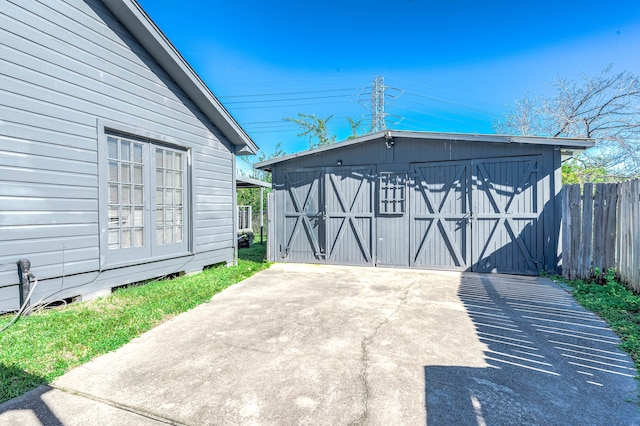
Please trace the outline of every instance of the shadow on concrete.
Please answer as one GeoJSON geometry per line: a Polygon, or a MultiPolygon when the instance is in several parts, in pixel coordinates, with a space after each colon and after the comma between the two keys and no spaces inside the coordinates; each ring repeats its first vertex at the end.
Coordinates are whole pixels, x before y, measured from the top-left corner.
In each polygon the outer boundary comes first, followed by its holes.
{"type": "Polygon", "coordinates": [[[600,318],[580,307],[568,293],[541,278],[463,274],[458,295],[475,327],[478,338],[484,345],[485,368],[476,368],[461,366],[424,366],[427,425],[457,424],[462,425],[565,424],[640,424],[637,394],[636,370],[630,357],[618,349],[619,340],[600,318]]]}
{"type": "MultiPolygon", "coordinates": [[[[5,387],[1,390],[0,397],[7,402],[0,403],[0,415],[15,410],[31,412],[28,417],[34,420],[38,420],[39,424],[51,426],[62,426],[63,424],[51,410],[41,396],[52,390],[49,386],[44,385],[45,381],[44,378],[32,375],[20,369],[0,363],[0,380],[5,383],[12,383],[12,388],[27,387],[31,387],[33,390],[23,395],[12,392],[10,388],[5,387]],[[17,386],[22,383],[25,386],[17,386]]],[[[22,413],[21,418],[26,417],[22,413]]]]}

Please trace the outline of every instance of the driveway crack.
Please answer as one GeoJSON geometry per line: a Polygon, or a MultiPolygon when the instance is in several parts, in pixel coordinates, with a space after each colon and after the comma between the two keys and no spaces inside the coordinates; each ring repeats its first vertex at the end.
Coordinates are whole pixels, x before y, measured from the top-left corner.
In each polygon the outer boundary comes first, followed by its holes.
{"type": "Polygon", "coordinates": [[[394,315],[405,305],[408,294],[417,281],[412,281],[404,290],[397,305],[394,310],[377,324],[371,334],[363,337],[361,344],[361,351],[362,349],[360,360],[362,365],[361,372],[361,381],[363,385],[363,411],[357,419],[350,424],[354,425],[361,425],[366,424],[369,416],[369,402],[371,391],[368,373],[370,361],[370,353],[369,349],[371,344],[377,335],[380,329],[389,322],[394,315]]]}

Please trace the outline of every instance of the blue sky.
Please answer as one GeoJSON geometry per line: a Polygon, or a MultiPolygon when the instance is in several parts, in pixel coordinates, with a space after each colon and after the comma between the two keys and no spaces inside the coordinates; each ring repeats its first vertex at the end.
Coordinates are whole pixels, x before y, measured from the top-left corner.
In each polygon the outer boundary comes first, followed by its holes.
{"type": "Polygon", "coordinates": [[[577,79],[583,74],[594,75],[611,64],[614,71],[627,70],[640,75],[640,2],[636,0],[607,1],[577,0],[450,1],[398,0],[391,2],[332,0],[321,2],[263,1],[137,0],[258,145],[269,154],[280,141],[287,153],[307,149],[308,139],[296,136],[300,129],[281,120],[302,113],[324,118],[333,115],[328,127],[341,141],[351,133],[347,118],[362,119],[362,132],[370,126],[371,83],[375,76],[385,76],[387,127],[392,129],[473,133],[493,133],[493,125],[520,96],[550,95],[549,83],[559,76],[577,79]]]}

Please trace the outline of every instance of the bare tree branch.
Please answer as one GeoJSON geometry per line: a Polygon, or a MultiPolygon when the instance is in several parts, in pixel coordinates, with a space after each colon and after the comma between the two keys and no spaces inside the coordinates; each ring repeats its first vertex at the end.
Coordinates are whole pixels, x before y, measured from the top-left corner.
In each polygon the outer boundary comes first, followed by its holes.
{"type": "Polygon", "coordinates": [[[515,101],[514,109],[507,112],[506,117],[494,126],[499,133],[507,133],[561,137],[582,137],[593,138],[597,146],[584,154],[584,163],[605,167],[608,174],[634,176],[640,175],[640,78],[627,71],[613,74],[611,67],[607,67],[599,74],[593,77],[583,76],[579,82],[560,77],[550,85],[556,90],[555,96],[549,99],[532,99],[527,96],[515,101]]]}

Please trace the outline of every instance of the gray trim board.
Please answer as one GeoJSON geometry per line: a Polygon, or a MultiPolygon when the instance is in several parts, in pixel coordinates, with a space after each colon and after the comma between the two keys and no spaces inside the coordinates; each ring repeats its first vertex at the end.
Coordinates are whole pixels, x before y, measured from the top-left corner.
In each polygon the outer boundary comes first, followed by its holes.
{"type": "Polygon", "coordinates": [[[236,188],[266,188],[270,189],[273,185],[271,183],[252,178],[240,175],[236,175],[236,188]]]}
{"type": "Polygon", "coordinates": [[[386,130],[342,142],[259,162],[254,165],[256,169],[271,171],[271,166],[302,157],[317,155],[328,151],[339,150],[347,147],[370,142],[375,140],[396,139],[437,140],[456,142],[465,141],[474,142],[491,143],[549,145],[557,146],[561,148],[573,148],[578,151],[593,147],[594,143],[592,139],[566,138],[556,138],[529,136],[487,135],[454,133],[424,132],[404,131],[386,130]]]}

